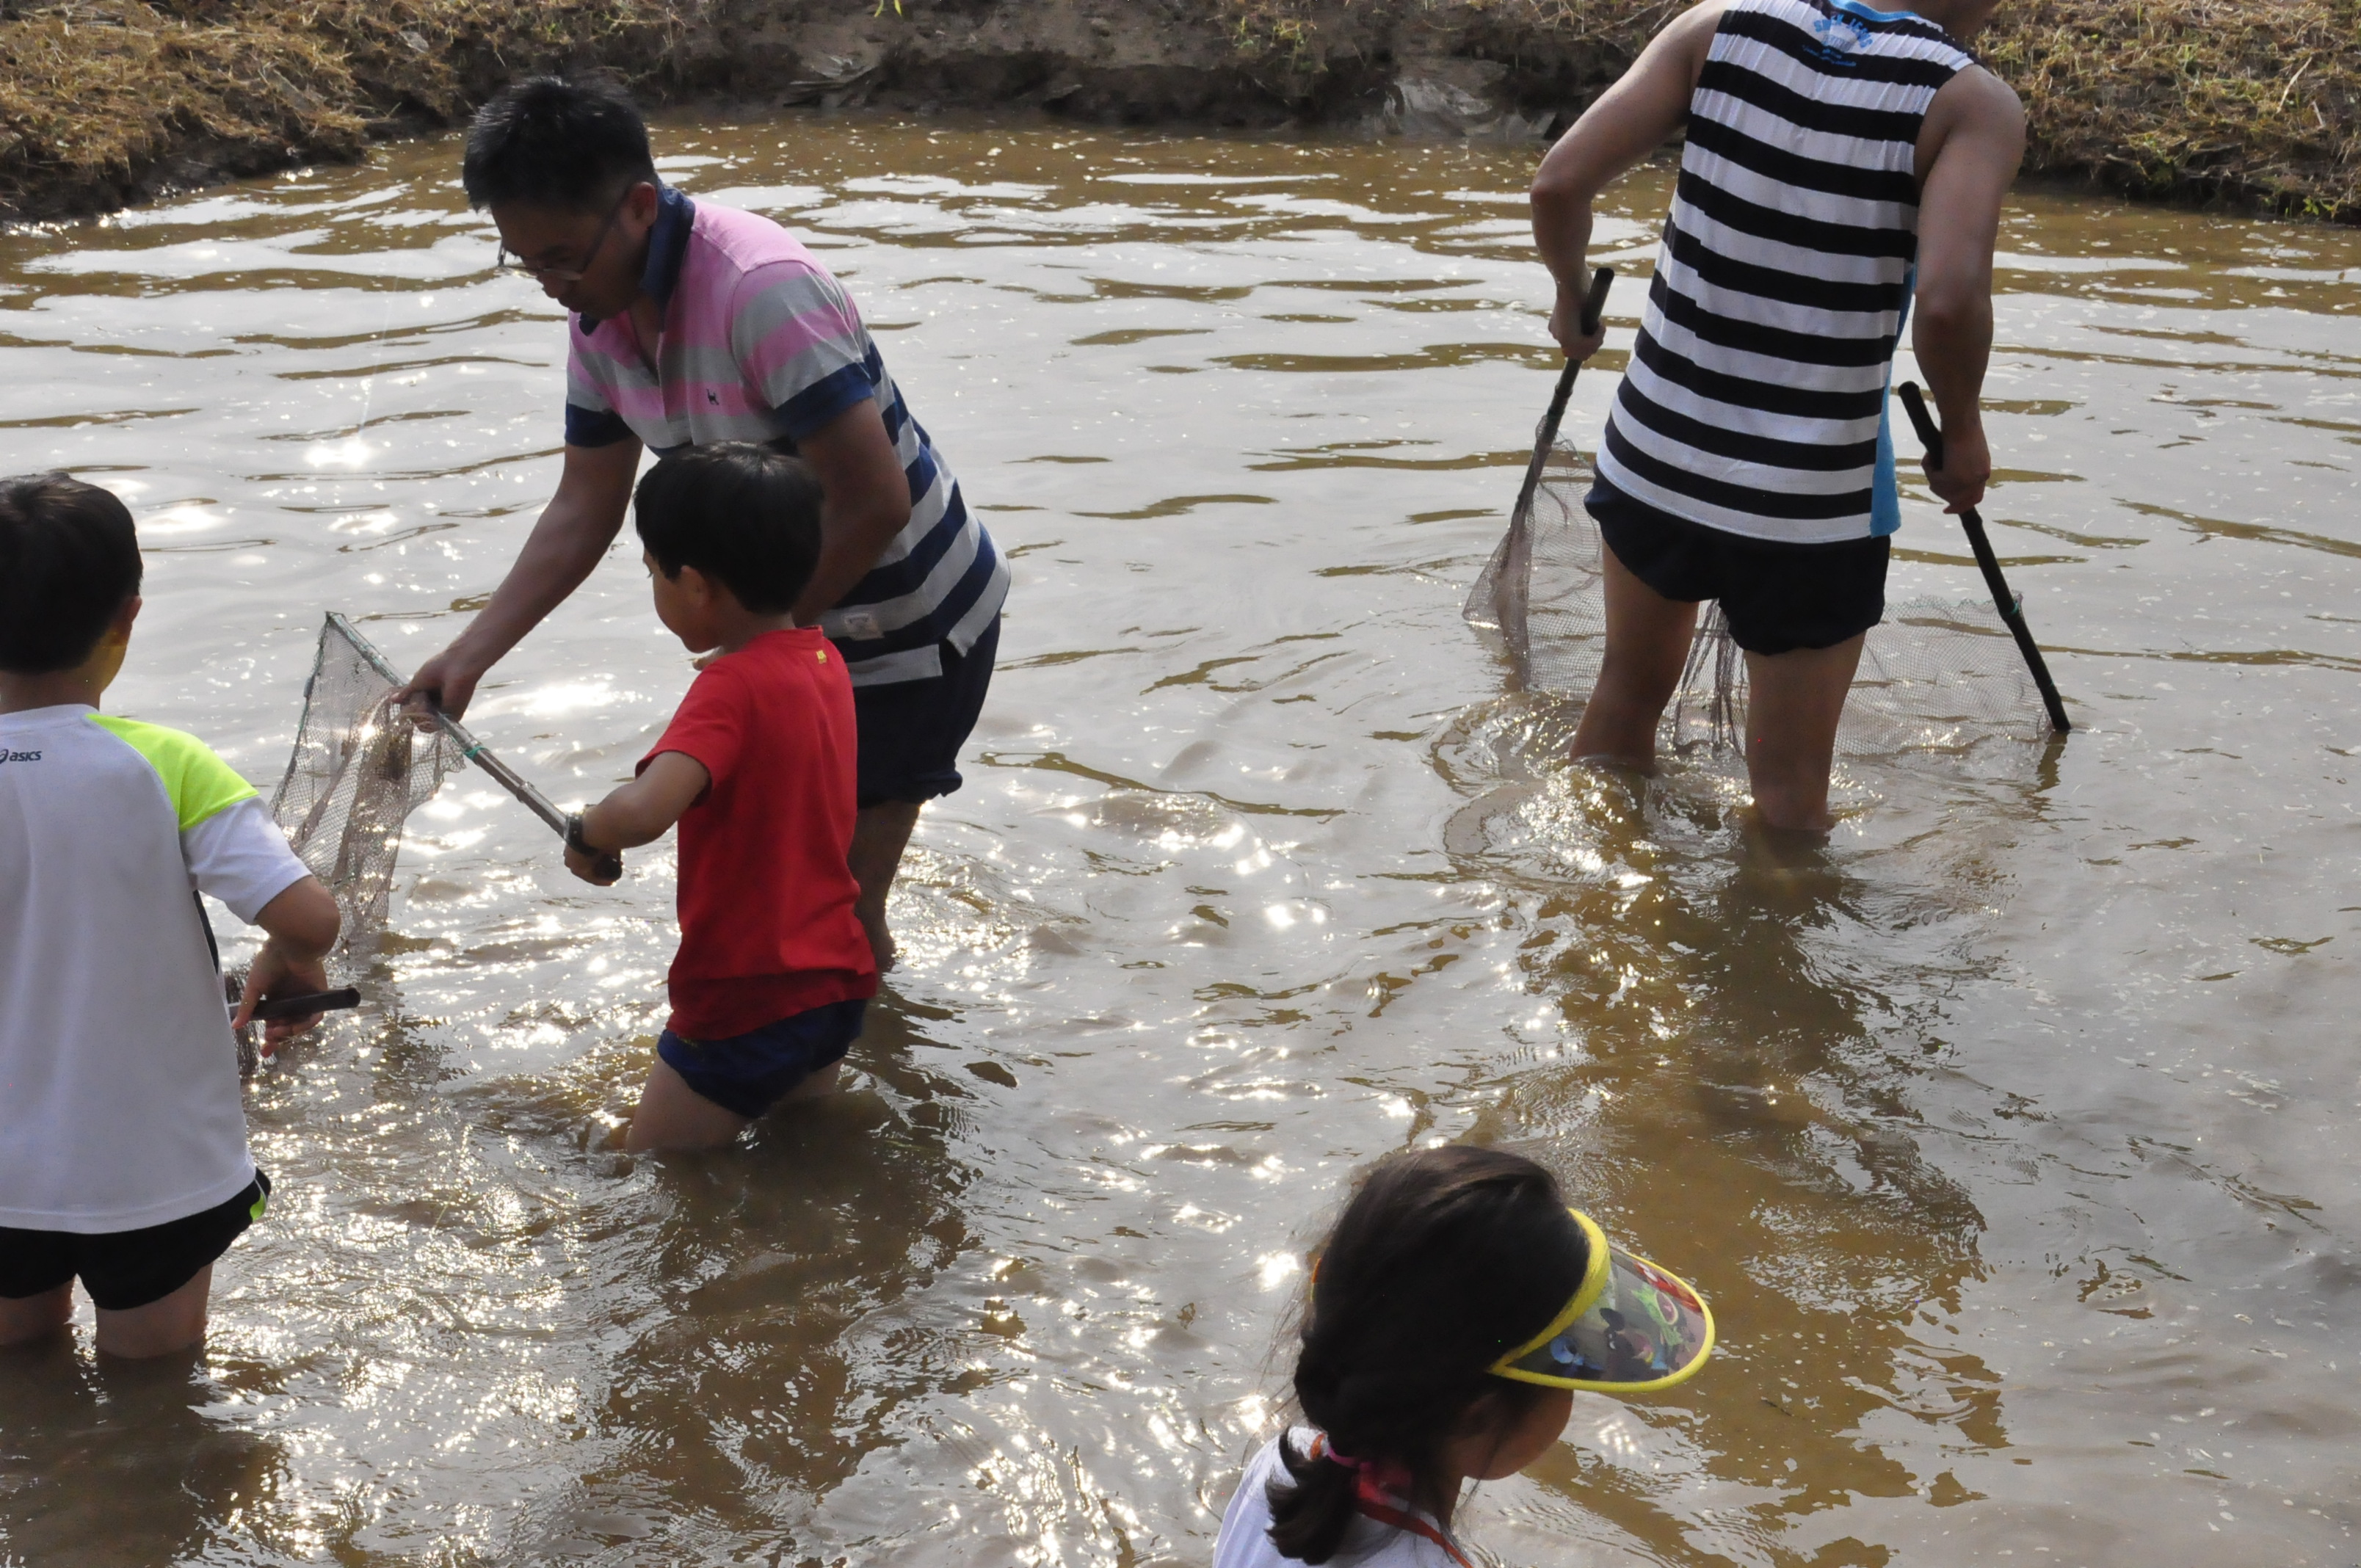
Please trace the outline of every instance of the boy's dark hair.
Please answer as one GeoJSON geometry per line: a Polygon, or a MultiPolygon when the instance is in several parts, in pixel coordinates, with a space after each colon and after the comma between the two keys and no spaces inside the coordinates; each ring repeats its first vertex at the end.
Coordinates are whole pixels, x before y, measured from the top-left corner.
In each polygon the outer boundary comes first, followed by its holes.
{"type": "Polygon", "coordinates": [[[71,669],[87,659],[114,617],[139,589],[144,572],[132,518],[120,499],[104,489],[54,472],[0,479],[0,672],[30,676],[71,669]]]}
{"type": "Polygon", "coordinates": [[[475,114],[467,137],[463,164],[463,187],[475,209],[514,202],[546,207],[596,211],[612,205],[632,183],[657,181],[644,121],[628,93],[618,84],[595,78],[571,80],[542,75],[515,82],[494,95],[475,114]]]}
{"type": "MultiPolygon", "coordinates": [[[[1293,1385],[1297,1402],[1337,1452],[1359,1461],[1406,1465],[1413,1476],[1412,1497],[1426,1507],[1442,1500],[1441,1450],[1472,1425],[1519,1421],[1552,1390],[1489,1374],[1493,1362],[1541,1332],[1571,1300],[1587,1267],[1588,1245],[1552,1175],[1531,1160],[1499,1151],[1451,1146],[1390,1157],[1370,1169],[1317,1255],[1314,1282],[1304,1303],[1293,1385]]],[[[1356,1516],[1356,1471],[1296,1451],[1283,1439],[1279,1451],[1288,1479],[1273,1478],[1265,1494],[1273,1519],[1268,1536],[1283,1556],[1319,1565],[1336,1554],[1356,1516]]]]}
{"type": "Polygon", "coordinates": [[[724,442],[696,447],[662,458],[639,482],[635,495],[635,524],[640,539],[668,578],[676,578],[683,566],[692,566],[726,587],[747,610],[766,616],[785,613],[803,591],[817,564],[820,547],[821,485],[807,463],[769,446],[747,442],[724,442]]]}

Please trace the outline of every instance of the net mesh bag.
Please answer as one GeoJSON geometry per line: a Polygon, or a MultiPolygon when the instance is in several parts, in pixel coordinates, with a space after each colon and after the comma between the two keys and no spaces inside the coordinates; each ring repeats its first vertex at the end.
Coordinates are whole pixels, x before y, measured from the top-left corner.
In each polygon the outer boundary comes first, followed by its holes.
{"type": "Polygon", "coordinates": [[[392,707],[401,680],[376,650],[341,616],[330,614],[323,626],[292,755],[272,802],[272,813],[298,856],[333,894],[344,919],[338,946],[328,960],[331,972],[346,981],[366,966],[385,921],[396,858],[407,817],[436,793],[447,773],[460,764],[457,749],[445,733],[421,734],[392,707]]]}
{"type": "MultiPolygon", "coordinates": [[[[1872,630],[1838,730],[1838,756],[1857,761],[1962,752],[1994,739],[2035,742],[2048,734],[2039,696],[1996,609],[1986,599],[1889,601],[1885,620],[1872,630]]],[[[1509,659],[1518,685],[1531,690],[1586,699],[1597,683],[1606,641],[1602,538],[1582,502],[1591,482],[1591,466],[1562,438],[1552,444],[1529,504],[1521,507],[1467,598],[1463,614],[1509,659]]],[[[1746,663],[1717,602],[1704,606],[1680,684],[1661,724],[1658,745],[1668,753],[1709,761],[1743,758],[1747,696],[1746,663]]]]}

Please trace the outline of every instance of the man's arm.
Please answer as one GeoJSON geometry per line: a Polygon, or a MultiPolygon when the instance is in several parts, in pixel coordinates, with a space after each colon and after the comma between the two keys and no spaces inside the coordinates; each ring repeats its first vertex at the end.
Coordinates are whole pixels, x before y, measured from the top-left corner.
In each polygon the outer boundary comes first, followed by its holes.
{"type": "Polygon", "coordinates": [[[1571,360],[1585,360],[1598,350],[1604,332],[1585,334],[1580,322],[1592,278],[1587,253],[1593,225],[1593,204],[1599,192],[1664,143],[1683,126],[1724,5],[1709,0],[1686,13],[1656,36],[1627,73],[1605,93],[1550,149],[1537,172],[1531,193],[1536,243],[1558,287],[1549,330],[1571,360]]]}
{"type": "MultiPolygon", "coordinates": [[[[580,838],[595,850],[613,853],[653,842],[672,828],[710,786],[711,776],[705,765],[684,752],[664,751],[655,756],[633,781],[623,784],[582,814],[580,838]]],[[[601,875],[597,861],[568,844],[565,862],[580,879],[609,886],[616,879],[601,875]]]]}
{"type": "Polygon", "coordinates": [[[451,644],[423,664],[399,698],[421,718],[430,701],[455,718],[463,715],[482,675],[585,581],[617,536],[628,508],[642,447],[636,439],[594,447],[566,445],[560,482],[511,567],[487,605],[451,644]]]}
{"type": "Polygon", "coordinates": [[[1920,142],[1922,175],[1914,348],[1941,422],[1946,467],[1927,470],[1928,483],[1954,513],[1982,501],[1993,460],[1981,420],[1980,400],[1993,340],[1992,280],[2002,204],[2024,155],[2025,115],[2015,93],[1981,68],[1962,71],[1940,91],[1930,107],[1920,142]]]}
{"type": "Polygon", "coordinates": [[[797,455],[813,466],[823,488],[821,554],[811,579],[793,608],[796,622],[808,626],[839,603],[874,565],[880,554],[909,522],[912,501],[907,478],[887,434],[877,402],[871,397],[857,402],[818,431],[797,441],[797,455]]]}

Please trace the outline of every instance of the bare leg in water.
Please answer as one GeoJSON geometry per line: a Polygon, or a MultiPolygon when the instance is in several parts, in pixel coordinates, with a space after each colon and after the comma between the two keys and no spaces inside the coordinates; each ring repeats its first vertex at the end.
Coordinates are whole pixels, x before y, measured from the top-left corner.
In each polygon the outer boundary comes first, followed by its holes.
{"type": "Polygon", "coordinates": [[[860,889],[856,910],[869,939],[879,971],[884,973],[895,968],[895,945],[888,926],[887,902],[892,885],[922,808],[919,803],[887,801],[860,808],[848,860],[860,889]]]}
{"type": "MultiPolygon", "coordinates": [[[[178,1288],[159,1299],[134,1309],[96,1311],[95,1346],[102,1354],[127,1360],[153,1359],[186,1350],[203,1341],[207,1324],[212,1265],[208,1265],[178,1288]]],[[[65,1331],[71,1319],[71,1282],[38,1296],[0,1302],[0,1345],[27,1343],[65,1331]]]]}
{"type": "MultiPolygon", "coordinates": [[[[653,1061],[626,1135],[625,1152],[702,1150],[726,1146],[751,1124],[751,1120],[697,1094],[670,1064],[660,1058],[653,1061]]],[[[780,1105],[819,1098],[836,1091],[840,1077],[840,1061],[812,1073],[780,1100],[780,1105]]]]}
{"type": "Polygon", "coordinates": [[[1783,832],[1824,835],[1834,824],[1828,807],[1829,775],[1838,727],[1865,641],[1863,634],[1828,648],[1799,650],[1778,655],[1748,654],[1747,761],[1757,816],[1765,827],[1783,832]]]}
{"type": "Polygon", "coordinates": [[[1602,548],[1608,634],[1600,674],[1570,749],[1575,761],[1647,771],[1653,766],[1658,723],[1680,680],[1691,645],[1698,605],[1664,598],[1628,570],[1609,548],[1602,548]]]}
{"type": "MultiPolygon", "coordinates": [[[[1864,642],[1858,635],[1834,647],[1771,655],[1748,653],[1747,760],[1757,817],[1766,828],[1788,833],[1825,834],[1833,824],[1828,809],[1828,775],[1839,722],[1864,642]]],[[[1645,770],[1654,763],[1657,726],[1681,678],[1694,634],[1697,605],[1664,598],[1627,569],[1609,548],[1602,551],[1608,638],[1599,678],[1570,749],[1576,761],[1645,770]]]]}

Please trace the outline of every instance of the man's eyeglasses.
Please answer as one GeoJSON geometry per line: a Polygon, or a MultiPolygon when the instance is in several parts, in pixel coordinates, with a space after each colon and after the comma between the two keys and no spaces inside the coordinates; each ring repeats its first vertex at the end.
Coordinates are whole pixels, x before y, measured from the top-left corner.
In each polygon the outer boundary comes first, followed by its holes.
{"type": "Polygon", "coordinates": [[[525,275],[544,282],[572,283],[580,281],[595,260],[633,191],[637,189],[636,185],[626,191],[606,215],[577,267],[538,265],[508,252],[503,243],[496,251],[496,268],[502,272],[525,275]]]}

